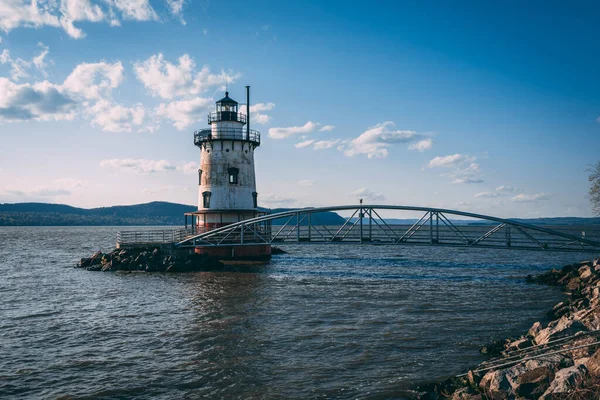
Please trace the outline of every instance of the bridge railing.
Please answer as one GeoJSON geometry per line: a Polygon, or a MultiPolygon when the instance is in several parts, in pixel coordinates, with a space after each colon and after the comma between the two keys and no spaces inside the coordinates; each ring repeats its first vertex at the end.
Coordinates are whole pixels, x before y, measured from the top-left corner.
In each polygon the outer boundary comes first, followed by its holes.
{"type": "Polygon", "coordinates": [[[521,249],[526,250],[587,251],[600,252],[600,234],[593,238],[571,228],[568,232],[541,226],[537,226],[500,218],[452,210],[420,207],[398,206],[374,206],[362,205],[299,209],[260,217],[240,222],[189,237],[177,244],[184,247],[197,246],[219,246],[246,245],[256,243],[276,244],[309,243],[321,244],[334,243],[406,244],[521,249]],[[381,216],[382,212],[397,211],[419,213],[411,225],[393,224],[381,216]],[[345,211],[348,215],[340,225],[322,225],[314,224],[317,214],[331,211],[345,211]],[[269,225],[276,221],[281,225],[269,225]]]}
{"type": "Polygon", "coordinates": [[[117,246],[120,247],[129,245],[154,244],[164,244],[181,242],[183,240],[195,234],[201,233],[194,229],[190,228],[180,228],[176,229],[156,230],[142,230],[120,231],[117,232],[117,246]]]}

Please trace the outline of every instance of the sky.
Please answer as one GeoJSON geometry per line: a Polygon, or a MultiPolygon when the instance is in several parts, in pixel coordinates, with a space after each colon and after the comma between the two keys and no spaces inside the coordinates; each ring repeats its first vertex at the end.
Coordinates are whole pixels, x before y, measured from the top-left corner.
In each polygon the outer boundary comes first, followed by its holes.
{"type": "Polygon", "coordinates": [[[231,97],[244,104],[246,84],[251,86],[251,114],[253,127],[262,133],[262,142],[255,155],[259,205],[272,208],[356,204],[361,197],[366,203],[441,207],[502,217],[592,216],[588,195],[588,167],[600,160],[600,44],[599,3],[544,1],[516,2],[444,1],[327,1],[101,0],[4,0],[0,2],[0,203],[40,201],[73,205],[86,208],[157,201],[197,204],[197,175],[200,153],[193,143],[193,131],[207,128],[206,116],[228,88],[231,97]]]}

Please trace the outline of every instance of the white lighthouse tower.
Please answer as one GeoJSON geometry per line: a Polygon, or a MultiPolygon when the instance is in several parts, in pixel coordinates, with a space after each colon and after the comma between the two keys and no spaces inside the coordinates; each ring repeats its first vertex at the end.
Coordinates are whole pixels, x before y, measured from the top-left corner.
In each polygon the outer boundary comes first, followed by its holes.
{"type": "MultiPolygon", "coordinates": [[[[250,117],[239,112],[239,104],[225,93],[225,97],[216,102],[216,111],[208,114],[210,128],[194,132],[194,144],[200,148],[200,168],[198,172],[198,211],[186,215],[192,215],[192,224],[199,233],[265,214],[259,210],[255,176],[254,151],[260,144],[260,133],[250,129],[250,117]]],[[[212,248],[208,247],[196,247],[196,253],[223,258],[262,258],[269,257],[271,253],[271,245],[258,244],[245,246],[212,248]]],[[[249,86],[246,86],[247,96],[247,110],[249,110],[249,86]]]]}

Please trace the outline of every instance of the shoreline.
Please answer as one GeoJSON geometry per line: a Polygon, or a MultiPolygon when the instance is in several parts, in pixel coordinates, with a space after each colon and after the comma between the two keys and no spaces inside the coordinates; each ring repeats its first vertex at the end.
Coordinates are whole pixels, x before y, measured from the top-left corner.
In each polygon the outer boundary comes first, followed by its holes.
{"type": "Polygon", "coordinates": [[[481,348],[482,354],[488,354],[490,358],[461,375],[433,383],[421,385],[416,388],[417,398],[424,400],[442,399],[463,400],[508,399],[583,399],[600,398],[600,257],[592,261],[586,261],[565,266],[560,270],[554,269],[534,277],[530,275],[526,278],[528,283],[560,286],[567,298],[554,306],[547,314],[549,322],[543,324],[537,320],[524,335],[494,341],[481,348]]]}

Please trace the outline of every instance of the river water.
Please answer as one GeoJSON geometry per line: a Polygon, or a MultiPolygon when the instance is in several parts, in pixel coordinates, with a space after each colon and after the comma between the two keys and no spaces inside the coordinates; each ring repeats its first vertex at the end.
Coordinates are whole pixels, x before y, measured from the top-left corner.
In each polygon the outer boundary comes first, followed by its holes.
{"type": "Polygon", "coordinates": [[[112,251],[117,228],[105,227],[0,227],[0,398],[134,398],[138,399],[261,398],[408,398],[413,385],[452,376],[486,359],[477,350],[490,340],[520,334],[563,298],[557,288],[527,284],[522,277],[592,257],[588,254],[575,254],[398,246],[307,245],[283,247],[290,253],[276,256],[266,265],[249,266],[240,271],[176,274],[91,272],[73,268],[79,258],[90,256],[95,250],[112,251]]]}

